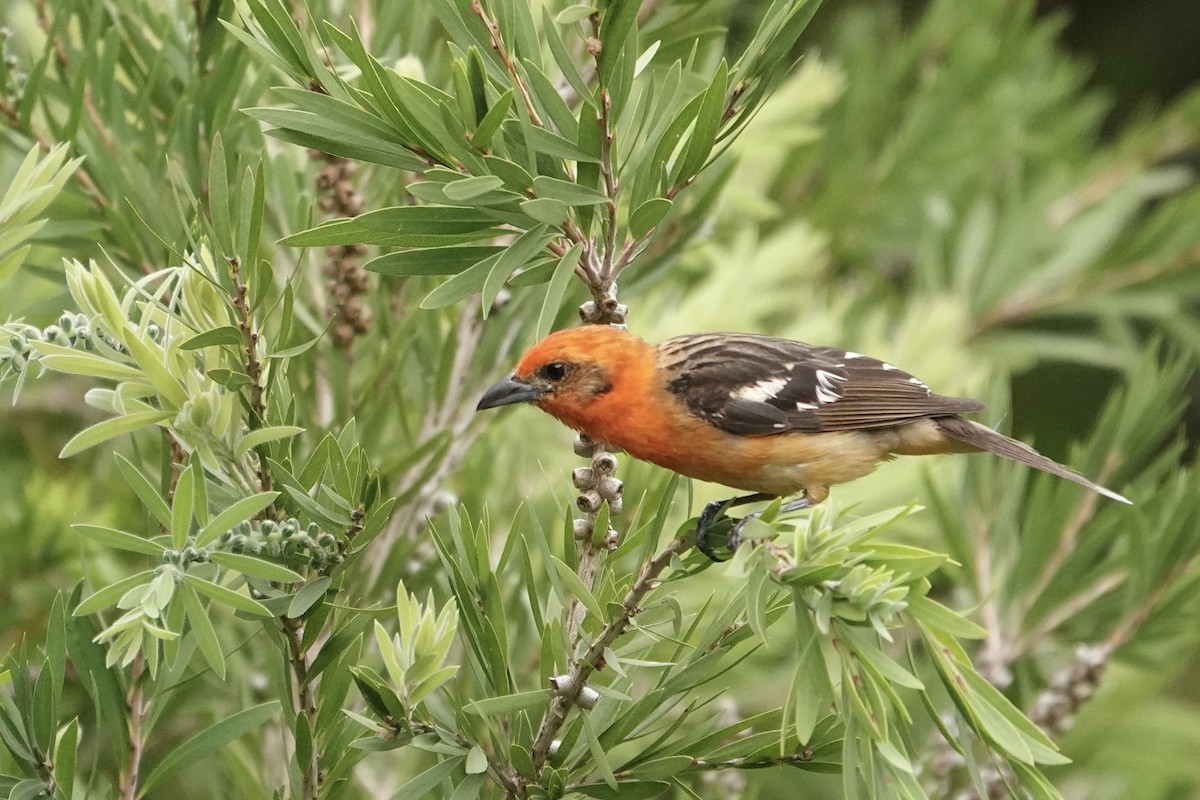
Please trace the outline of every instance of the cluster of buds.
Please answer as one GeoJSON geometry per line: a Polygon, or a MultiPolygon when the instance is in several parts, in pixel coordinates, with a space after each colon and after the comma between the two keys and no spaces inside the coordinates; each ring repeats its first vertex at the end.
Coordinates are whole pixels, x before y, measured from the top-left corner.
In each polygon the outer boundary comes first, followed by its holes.
{"type": "MultiPolygon", "coordinates": [[[[37,360],[37,354],[32,345],[36,342],[45,342],[64,347],[79,348],[89,351],[96,349],[95,331],[88,317],[83,314],[64,313],[56,323],[43,328],[20,324],[5,326],[8,337],[7,346],[0,345],[0,365],[4,370],[19,373],[25,370],[31,362],[37,360]]],[[[100,333],[108,347],[119,350],[119,344],[100,333]]]]}
{"type": "MultiPolygon", "coordinates": [[[[336,320],[330,333],[341,348],[349,347],[356,337],[369,331],[372,320],[371,310],[363,303],[363,297],[370,290],[368,274],[358,263],[367,250],[362,244],[347,244],[327,248],[326,252],[329,260],[323,271],[329,280],[327,286],[330,302],[329,313],[336,320]]],[[[365,203],[356,186],[355,177],[358,165],[352,160],[310,150],[312,157],[322,159],[326,162],[317,175],[316,182],[322,193],[318,201],[321,210],[330,218],[349,218],[357,216],[365,210],[365,203]]]]}
{"type": "Polygon", "coordinates": [[[582,321],[587,324],[604,324],[625,326],[628,310],[627,305],[619,303],[614,295],[609,295],[599,302],[588,300],[579,307],[579,314],[582,321]]]}
{"type": "Polygon", "coordinates": [[[169,548],[163,551],[161,559],[162,563],[155,570],[156,576],[169,572],[173,573],[177,582],[182,581],[183,575],[191,564],[201,564],[210,562],[212,549],[205,547],[196,547],[188,546],[178,550],[169,548]]]}
{"type": "Polygon", "coordinates": [[[1033,721],[1050,735],[1059,735],[1069,730],[1073,725],[1075,711],[1095,693],[1107,662],[1110,651],[1108,647],[1080,645],[1076,650],[1071,664],[1054,676],[1049,687],[1038,696],[1030,715],[1033,721]]]}
{"type": "Polygon", "coordinates": [[[585,684],[575,693],[576,688],[576,677],[569,674],[550,676],[549,682],[555,694],[567,696],[574,693],[573,704],[585,710],[590,710],[594,708],[600,698],[600,694],[593,688],[585,684]]]}
{"type": "MultiPolygon", "coordinates": [[[[575,520],[575,537],[580,540],[591,538],[595,516],[604,502],[608,503],[611,514],[619,514],[622,509],[623,482],[613,476],[618,464],[616,457],[584,434],[579,434],[574,444],[575,454],[592,460],[590,466],[577,468],[572,473],[573,484],[580,493],[576,499],[576,507],[587,517],[575,520]]],[[[617,533],[610,527],[605,537],[605,543],[610,549],[616,547],[617,533]]]]}
{"type": "Polygon", "coordinates": [[[7,27],[0,27],[0,91],[13,107],[19,105],[24,96],[28,76],[20,67],[20,61],[16,54],[10,51],[10,43],[13,37],[11,29],[7,27]]]}
{"type": "Polygon", "coordinates": [[[248,520],[221,535],[218,541],[222,548],[234,553],[285,559],[298,559],[316,569],[339,565],[345,559],[337,547],[336,536],[326,531],[322,531],[316,523],[311,523],[306,527],[293,517],[281,523],[270,520],[263,520],[256,528],[248,520]]]}

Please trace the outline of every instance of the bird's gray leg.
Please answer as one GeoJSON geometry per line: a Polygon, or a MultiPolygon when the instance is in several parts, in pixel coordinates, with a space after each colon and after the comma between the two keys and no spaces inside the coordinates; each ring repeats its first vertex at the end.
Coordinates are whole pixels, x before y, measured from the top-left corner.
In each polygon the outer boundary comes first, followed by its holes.
{"type": "MultiPolygon", "coordinates": [[[[742,532],[745,525],[749,520],[759,517],[762,511],[749,514],[744,517],[735,524],[729,535],[727,546],[731,551],[736,551],[742,540],[742,532]]],[[[780,508],[780,513],[785,513],[811,507],[812,505],[804,494],[783,504],[780,508]]]]}

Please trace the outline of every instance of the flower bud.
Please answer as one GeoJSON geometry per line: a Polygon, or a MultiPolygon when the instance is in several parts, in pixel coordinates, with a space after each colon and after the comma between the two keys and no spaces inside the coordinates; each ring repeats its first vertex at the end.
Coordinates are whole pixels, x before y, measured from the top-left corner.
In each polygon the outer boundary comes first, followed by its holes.
{"type": "Polygon", "coordinates": [[[597,491],[589,490],[581,493],[576,499],[576,505],[579,510],[584,513],[596,513],[601,507],[603,500],[597,491]]]}
{"type": "Polygon", "coordinates": [[[595,487],[595,475],[593,470],[588,467],[580,467],[572,470],[572,481],[574,486],[578,489],[583,490],[590,489],[595,487]]]}
{"type": "Polygon", "coordinates": [[[580,691],[575,701],[576,705],[586,710],[593,709],[597,703],[600,697],[599,693],[594,689],[588,686],[584,686],[580,691]]]}
{"type": "Polygon", "coordinates": [[[576,540],[581,541],[590,538],[593,526],[589,520],[581,518],[577,518],[573,520],[573,535],[576,540]]]}
{"type": "Polygon", "coordinates": [[[603,476],[610,475],[617,470],[618,462],[616,456],[606,451],[602,451],[594,456],[592,462],[592,468],[598,475],[603,476]]]}
{"type": "Polygon", "coordinates": [[[616,478],[609,476],[605,476],[598,482],[597,489],[600,495],[606,499],[613,500],[621,497],[623,492],[623,482],[616,478]]]}

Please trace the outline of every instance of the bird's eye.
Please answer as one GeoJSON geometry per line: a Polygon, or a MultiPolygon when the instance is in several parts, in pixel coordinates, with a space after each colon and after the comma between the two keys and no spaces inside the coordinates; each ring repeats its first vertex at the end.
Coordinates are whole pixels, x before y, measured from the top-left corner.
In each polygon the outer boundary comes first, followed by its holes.
{"type": "Polygon", "coordinates": [[[566,376],[568,369],[567,364],[560,362],[552,362],[542,367],[540,371],[543,377],[552,382],[556,382],[560,381],[566,376]]]}

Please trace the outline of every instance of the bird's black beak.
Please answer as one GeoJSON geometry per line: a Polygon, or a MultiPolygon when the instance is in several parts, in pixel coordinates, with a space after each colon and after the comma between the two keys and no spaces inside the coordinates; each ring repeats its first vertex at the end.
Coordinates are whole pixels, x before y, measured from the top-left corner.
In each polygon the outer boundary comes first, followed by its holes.
{"type": "Polygon", "coordinates": [[[545,393],[545,389],[525,382],[515,377],[515,373],[510,373],[486,391],[477,406],[477,410],[483,410],[511,404],[536,400],[545,393]]]}

